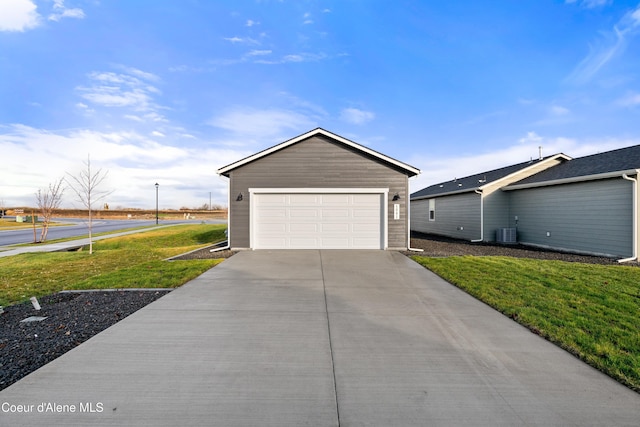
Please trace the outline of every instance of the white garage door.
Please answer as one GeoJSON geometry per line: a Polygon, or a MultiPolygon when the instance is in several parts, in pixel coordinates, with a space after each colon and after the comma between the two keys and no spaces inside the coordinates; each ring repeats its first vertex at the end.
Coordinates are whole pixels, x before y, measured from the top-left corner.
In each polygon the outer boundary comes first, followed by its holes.
{"type": "Polygon", "coordinates": [[[269,194],[253,194],[253,219],[252,224],[253,248],[258,249],[383,249],[383,194],[375,194],[289,194],[285,193],[269,194]]]}

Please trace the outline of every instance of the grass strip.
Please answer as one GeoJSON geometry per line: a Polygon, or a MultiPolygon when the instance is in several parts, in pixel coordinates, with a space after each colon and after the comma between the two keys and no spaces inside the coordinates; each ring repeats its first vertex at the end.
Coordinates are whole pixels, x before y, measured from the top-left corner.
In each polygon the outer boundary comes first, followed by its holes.
{"type": "Polygon", "coordinates": [[[198,276],[222,260],[163,261],[169,257],[225,240],[225,225],[198,225],[175,226],[103,240],[94,243],[94,255],[89,255],[88,251],[51,253],[32,253],[0,258],[0,305],[5,306],[21,302],[32,296],[40,296],[66,290],[121,288],[164,288],[177,287],[198,276]]]}
{"type": "Polygon", "coordinates": [[[634,390],[640,392],[640,268],[620,265],[599,265],[505,257],[475,257],[471,256],[440,258],[414,256],[413,259],[430,270],[511,318],[634,390]]]}

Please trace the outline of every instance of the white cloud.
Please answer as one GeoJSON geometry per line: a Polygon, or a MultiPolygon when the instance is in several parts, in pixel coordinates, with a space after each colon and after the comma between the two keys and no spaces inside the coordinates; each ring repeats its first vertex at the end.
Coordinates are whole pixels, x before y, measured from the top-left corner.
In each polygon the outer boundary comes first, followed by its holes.
{"type": "Polygon", "coordinates": [[[245,55],[250,57],[253,56],[260,56],[269,55],[273,52],[270,50],[253,50],[249,52],[245,55]]]}
{"type": "MultiPolygon", "coordinates": [[[[225,148],[184,148],[158,142],[135,132],[113,132],[109,133],[84,130],[57,132],[20,125],[0,126],[0,151],[13,161],[0,167],[0,196],[8,206],[34,205],[34,192],[68,173],[79,173],[87,154],[91,155],[92,166],[109,171],[105,187],[115,190],[106,202],[114,207],[152,208],[155,204],[155,182],[160,183],[160,208],[177,208],[184,206],[199,206],[208,201],[209,192],[213,192],[213,203],[227,205],[227,180],[217,178],[216,169],[251,154],[245,150],[233,150],[225,148]]],[[[63,207],[73,207],[78,205],[69,192],[63,200],[63,207]]],[[[218,140],[201,144],[210,147],[222,147],[218,140]]]]}
{"type": "Polygon", "coordinates": [[[315,122],[307,116],[298,112],[282,109],[273,109],[259,110],[248,108],[236,108],[212,119],[209,122],[210,125],[226,130],[240,136],[244,136],[252,138],[261,137],[273,138],[278,137],[285,131],[289,134],[294,133],[303,133],[315,127],[315,122]]]}
{"type": "MultiPolygon", "coordinates": [[[[600,6],[604,6],[610,3],[611,3],[612,0],[584,0],[580,1],[580,6],[587,8],[595,8],[600,6]]],[[[568,4],[573,4],[577,3],[577,0],[566,0],[565,3],[568,4]]]]}
{"type": "Polygon", "coordinates": [[[165,137],[166,135],[161,132],[157,131],[152,131],[151,134],[152,136],[159,137],[165,137]]]}
{"type": "Polygon", "coordinates": [[[355,108],[346,108],[342,110],[340,117],[343,121],[350,123],[360,125],[369,122],[375,118],[375,114],[372,112],[362,110],[355,108]]]}
{"type": "Polygon", "coordinates": [[[67,8],[64,4],[64,0],[54,0],[54,4],[53,8],[54,12],[49,15],[48,19],[52,21],[58,21],[63,18],[69,18],[84,19],[85,15],[83,10],[79,8],[67,8]]]}
{"type": "Polygon", "coordinates": [[[106,72],[92,72],[88,75],[89,85],[76,87],[82,98],[90,103],[95,107],[122,108],[129,110],[124,116],[128,119],[139,121],[145,120],[158,122],[167,120],[158,112],[163,108],[155,102],[154,97],[162,92],[148,81],[155,82],[161,80],[156,75],[129,67],[117,66],[126,73],[106,72]]]}
{"type": "Polygon", "coordinates": [[[638,93],[632,92],[617,101],[617,104],[624,107],[632,107],[640,105],[640,93],[638,93]]]}
{"type": "Polygon", "coordinates": [[[628,44],[630,38],[634,37],[640,33],[640,6],[637,6],[634,10],[627,12],[613,27],[611,31],[601,32],[601,38],[597,40],[595,45],[590,45],[589,54],[583,59],[566,79],[570,83],[583,84],[589,81],[604,67],[615,58],[623,54],[628,44]]]}
{"type": "Polygon", "coordinates": [[[41,18],[37,11],[37,6],[32,0],[2,0],[0,3],[0,31],[11,31],[22,32],[36,27],[41,23],[41,18]]]}
{"type": "Polygon", "coordinates": [[[631,18],[633,21],[635,26],[640,25],[640,5],[635,11],[631,13],[631,18]]]}
{"type": "Polygon", "coordinates": [[[251,20],[250,18],[248,21],[247,19],[246,26],[248,27],[252,27],[256,25],[258,25],[261,23],[251,20]]]}
{"type": "Polygon", "coordinates": [[[518,140],[519,143],[522,144],[534,143],[538,143],[543,140],[542,139],[536,132],[527,132],[526,136],[518,140]]]}
{"type": "Polygon", "coordinates": [[[259,45],[260,43],[256,40],[249,37],[244,38],[240,38],[240,37],[235,36],[233,37],[227,37],[223,38],[223,39],[232,43],[233,44],[242,44],[259,45]]]}
{"type": "Polygon", "coordinates": [[[292,54],[286,55],[278,59],[270,60],[262,59],[258,59],[254,61],[255,63],[273,65],[277,64],[292,63],[315,62],[325,60],[328,56],[323,53],[313,54],[315,53],[300,53],[298,54],[292,54]]]}
{"type": "Polygon", "coordinates": [[[554,116],[564,116],[570,113],[570,110],[564,107],[557,105],[553,105],[549,108],[549,112],[554,116]]]}

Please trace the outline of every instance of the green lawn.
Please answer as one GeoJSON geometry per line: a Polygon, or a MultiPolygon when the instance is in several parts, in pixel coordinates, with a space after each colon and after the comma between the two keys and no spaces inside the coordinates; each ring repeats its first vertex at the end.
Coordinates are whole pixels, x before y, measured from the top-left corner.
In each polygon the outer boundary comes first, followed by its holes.
{"type": "Polygon", "coordinates": [[[598,265],[504,257],[463,257],[433,258],[414,256],[414,260],[479,299],[633,389],[640,392],[640,268],[620,265],[598,265]]]}
{"type": "Polygon", "coordinates": [[[0,258],[0,305],[6,306],[23,301],[32,296],[42,296],[62,290],[81,289],[125,288],[166,288],[179,286],[196,277],[221,261],[218,260],[162,261],[169,257],[225,240],[225,225],[186,225],[170,227],[94,242],[94,255],[89,255],[88,251],[56,253],[33,253],[0,258]]]}

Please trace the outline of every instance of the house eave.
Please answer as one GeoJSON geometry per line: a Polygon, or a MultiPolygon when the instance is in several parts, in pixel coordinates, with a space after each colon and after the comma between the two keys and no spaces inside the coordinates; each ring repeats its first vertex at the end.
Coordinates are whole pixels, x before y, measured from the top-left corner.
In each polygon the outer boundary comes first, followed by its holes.
{"type": "Polygon", "coordinates": [[[443,193],[439,193],[411,198],[410,197],[410,201],[414,201],[426,199],[430,199],[447,196],[474,192],[477,190],[482,190],[482,187],[472,187],[474,188],[459,189],[461,190],[447,192],[443,193]]]}
{"type": "Polygon", "coordinates": [[[512,185],[502,188],[503,191],[511,191],[525,189],[558,185],[597,180],[615,178],[620,178],[624,175],[635,175],[639,173],[639,169],[629,169],[631,170],[618,171],[596,174],[565,178],[546,181],[522,184],[516,185],[512,185]]]}
{"type": "Polygon", "coordinates": [[[335,140],[343,144],[353,148],[375,158],[399,168],[406,172],[408,176],[412,177],[421,173],[420,169],[414,167],[356,143],[331,132],[325,130],[320,127],[310,131],[245,158],[223,167],[217,170],[217,175],[229,176],[229,172],[237,168],[290,146],[310,137],[317,135],[321,135],[335,140]]]}
{"type": "Polygon", "coordinates": [[[468,187],[462,190],[447,191],[439,193],[434,193],[427,196],[418,196],[409,200],[431,199],[430,198],[447,196],[467,192],[471,192],[477,190],[493,192],[497,189],[505,187],[505,184],[500,184],[511,180],[515,176],[524,172],[541,164],[555,162],[562,160],[572,160],[572,158],[562,153],[557,154],[541,160],[532,162],[530,166],[525,167],[509,174],[480,186],[468,187]]]}

